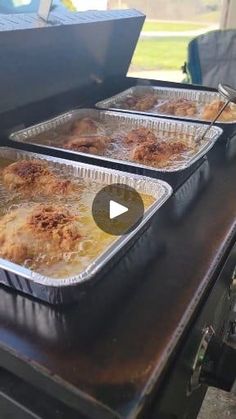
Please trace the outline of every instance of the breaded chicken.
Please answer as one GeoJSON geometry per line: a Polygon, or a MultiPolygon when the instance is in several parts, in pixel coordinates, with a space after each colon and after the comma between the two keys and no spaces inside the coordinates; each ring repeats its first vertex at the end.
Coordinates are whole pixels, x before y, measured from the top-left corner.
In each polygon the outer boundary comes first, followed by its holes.
{"type": "Polygon", "coordinates": [[[135,106],[135,110],[140,111],[147,111],[151,109],[156,105],[157,101],[157,96],[152,93],[148,93],[146,94],[140,98],[138,100],[135,106]]]}
{"type": "Polygon", "coordinates": [[[129,96],[131,97],[127,97],[122,103],[122,106],[128,109],[134,109],[135,105],[136,106],[138,99],[138,97],[133,96],[129,96]]]}
{"type": "Polygon", "coordinates": [[[128,109],[133,109],[139,111],[146,111],[152,109],[157,103],[157,95],[153,93],[147,93],[141,96],[130,96],[127,98],[122,102],[122,106],[128,109]]]}
{"type": "Polygon", "coordinates": [[[7,259],[13,262],[21,264],[28,260],[33,261],[41,254],[45,255],[45,263],[48,263],[63,260],[63,253],[75,250],[78,243],[81,237],[79,230],[78,221],[79,217],[71,213],[65,208],[47,204],[35,204],[30,206],[23,206],[11,211],[0,219],[0,257],[7,259]]]}
{"type": "Polygon", "coordinates": [[[78,135],[92,134],[97,132],[98,128],[98,126],[96,122],[92,119],[88,117],[84,117],[86,118],[83,118],[74,122],[72,126],[72,133],[78,135]]]}
{"type": "Polygon", "coordinates": [[[152,164],[159,167],[163,167],[167,164],[169,160],[182,152],[187,151],[188,147],[184,142],[178,141],[172,142],[155,142],[157,143],[146,142],[142,144],[137,145],[133,150],[131,154],[132,160],[138,161],[144,163],[152,164]]]}
{"type": "MultiPolygon", "coordinates": [[[[201,115],[203,119],[209,120],[213,120],[216,116],[217,114],[223,106],[225,102],[219,100],[215,100],[210,103],[206,105],[205,106],[201,115]]],[[[236,110],[233,110],[229,104],[225,109],[220,116],[218,120],[224,122],[236,120],[236,110]]]]}
{"type": "Polygon", "coordinates": [[[11,164],[3,169],[3,183],[9,190],[19,192],[24,195],[28,195],[32,196],[41,195],[47,196],[53,194],[67,194],[73,191],[74,187],[71,181],[58,178],[55,174],[51,172],[46,162],[38,160],[22,160],[11,164]]]}
{"type": "Polygon", "coordinates": [[[156,137],[153,131],[152,132],[149,128],[141,127],[140,128],[132,130],[127,134],[124,139],[127,145],[128,144],[139,144],[145,142],[154,142],[156,139],[156,137]]]}
{"type": "Polygon", "coordinates": [[[83,136],[79,137],[73,136],[68,139],[67,140],[64,145],[64,148],[75,151],[93,154],[102,154],[105,150],[108,143],[110,141],[108,137],[100,135],[96,135],[92,136],[83,136]]]}
{"type": "Polygon", "coordinates": [[[179,99],[171,101],[172,100],[168,101],[161,106],[159,108],[160,111],[166,114],[178,116],[192,116],[196,115],[197,111],[197,107],[195,102],[182,98],[179,99]]]}

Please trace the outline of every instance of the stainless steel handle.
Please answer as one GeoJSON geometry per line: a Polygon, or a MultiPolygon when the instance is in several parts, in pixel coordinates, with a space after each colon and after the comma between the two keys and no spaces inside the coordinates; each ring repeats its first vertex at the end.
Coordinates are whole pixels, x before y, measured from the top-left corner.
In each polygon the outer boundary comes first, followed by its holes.
{"type": "Polygon", "coordinates": [[[236,90],[230,86],[226,84],[221,84],[221,82],[218,86],[218,90],[221,95],[228,101],[234,103],[236,103],[236,90]]]}
{"type": "Polygon", "coordinates": [[[226,102],[225,102],[217,113],[214,118],[203,133],[198,140],[198,141],[202,141],[203,139],[210,130],[211,128],[218,119],[225,109],[230,103],[230,102],[235,103],[236,103],[236,90],[230,86],[225,84],[221,84],[221,82],[218,86],[218,90],[221,95],[226,99],[226,102]]]}

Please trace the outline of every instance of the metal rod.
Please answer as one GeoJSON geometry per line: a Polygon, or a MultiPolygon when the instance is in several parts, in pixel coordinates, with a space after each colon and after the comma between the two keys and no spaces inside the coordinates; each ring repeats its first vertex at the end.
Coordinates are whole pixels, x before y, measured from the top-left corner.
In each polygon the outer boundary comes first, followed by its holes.
{"type": "Polygon", "coordinates": [[[213,125],[217,120],[227,106],[229,105],[230,101],[229,99],[228,101],[224,103],[224,104],[213,120],[210,125],[206,128],[205,132],[202,134],[201,139],[201,140],[204,139],[205,136],[209,131],[213,125]]]}

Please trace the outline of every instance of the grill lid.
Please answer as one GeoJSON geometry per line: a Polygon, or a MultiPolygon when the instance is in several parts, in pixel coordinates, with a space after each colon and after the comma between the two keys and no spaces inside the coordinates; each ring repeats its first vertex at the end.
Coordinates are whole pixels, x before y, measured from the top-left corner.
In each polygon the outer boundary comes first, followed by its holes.
{"type": "Polygon", "coordinates": [[[131,9],[127,10],[93,11],[73,13],[61,11],[50,13],[48,22],[45,22],[35,14],[0,15],[0,48],[1,52],[0,83],[1,98],[0,105],[0,113],[74,89],[101,82],[109,77],[126,75],[145,17],[141,12],[131,9]]]}

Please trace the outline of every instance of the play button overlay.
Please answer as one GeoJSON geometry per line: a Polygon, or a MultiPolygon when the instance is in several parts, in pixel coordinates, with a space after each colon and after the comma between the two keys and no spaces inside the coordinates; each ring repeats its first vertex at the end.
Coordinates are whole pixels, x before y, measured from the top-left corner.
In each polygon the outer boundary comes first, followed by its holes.
{"type": "Polygon", "coordinates": [[[94,220],[98,227],[105,232],[112,235],[120,236],[128,233],[137,227],[137,226],[142,220],[144,212],[144,205],[141,197],[136,190],[126,185],[116,183],[105,187],[98,192],[92,204],[92,212],[94,220]]]}
{"type": "Polygon", "coordinates": [[[112,200],[110,202],[110,207],[109,216],[111,220],[125,213],[129,210],[128,208],[120,204],[119,203],[112,200]]]}

